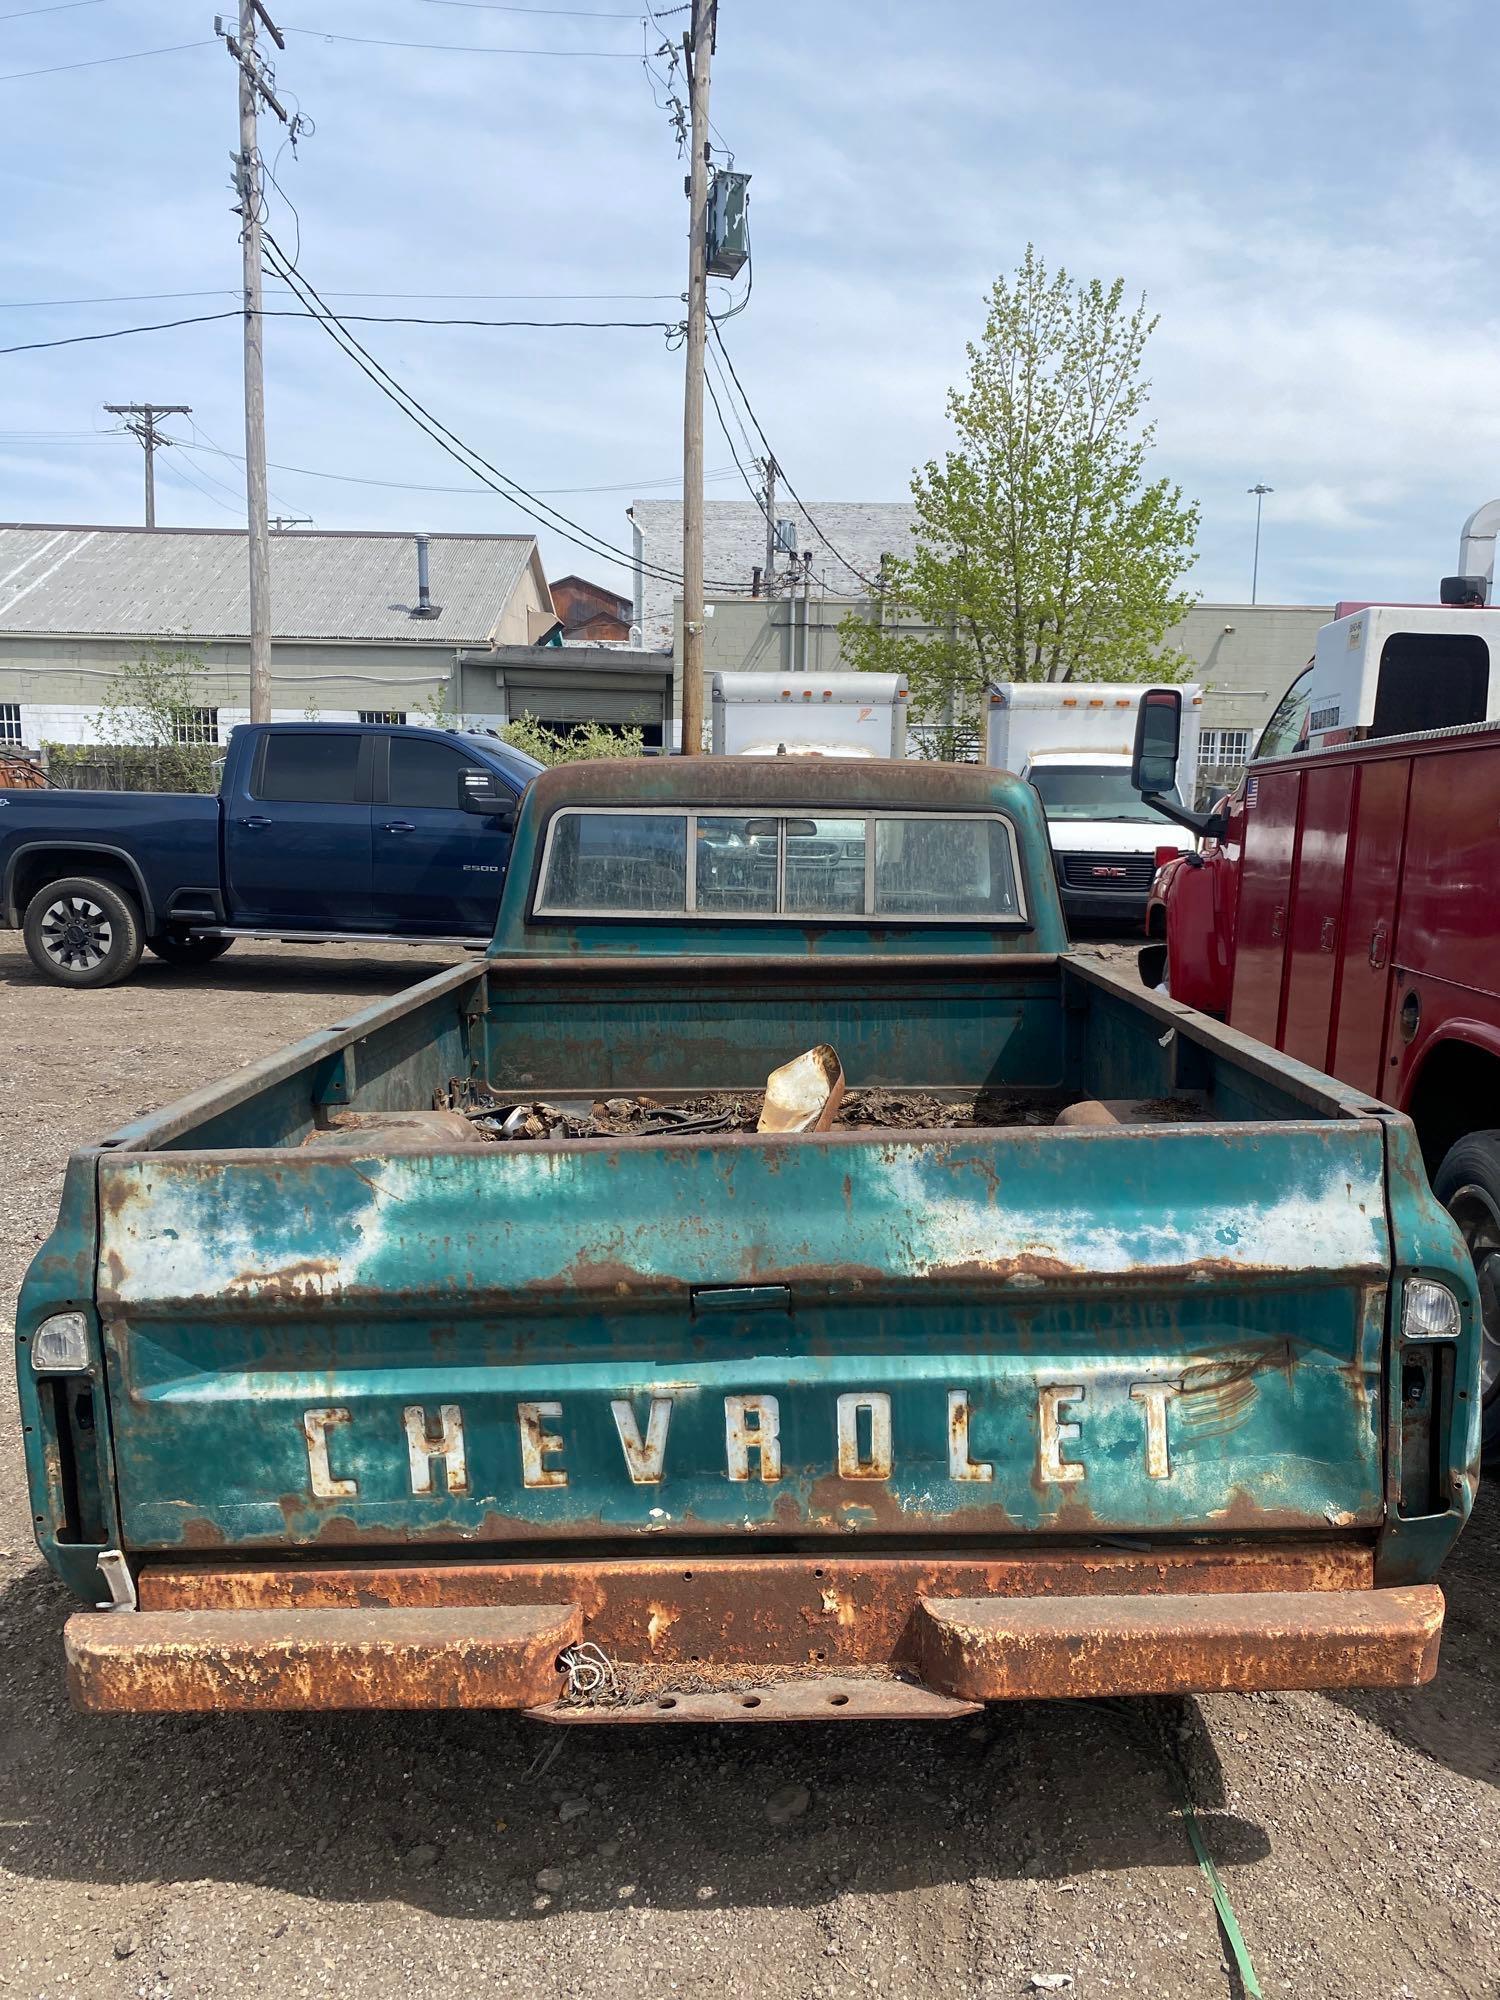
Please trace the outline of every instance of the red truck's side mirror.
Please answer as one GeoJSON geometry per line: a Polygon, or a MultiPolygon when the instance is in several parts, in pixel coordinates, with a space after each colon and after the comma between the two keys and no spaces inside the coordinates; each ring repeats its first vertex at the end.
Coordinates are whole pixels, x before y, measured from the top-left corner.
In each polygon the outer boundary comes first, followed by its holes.
{"type": "Polygon", "coordinates": [[[1183,826],[1201,837],[1221,838],[1227,822],[1221,809],[1205,814],[1183,807],[1175,797],[1180,746],[1182,697],[1180,689],[1163,687],[1145,690],[1137,712],[1131,771],[1132,784],[1149,804],[1165,818],[1183,826]]]}
{"type": "Polygon", "coordinates": [[[1181,724],[1181,692],[1173,688],[1152,688],[1143,693],[1137,714],[1131,774],[1133,787],[1148,797],[1172,792],[1176,786],[1181,724]]]}

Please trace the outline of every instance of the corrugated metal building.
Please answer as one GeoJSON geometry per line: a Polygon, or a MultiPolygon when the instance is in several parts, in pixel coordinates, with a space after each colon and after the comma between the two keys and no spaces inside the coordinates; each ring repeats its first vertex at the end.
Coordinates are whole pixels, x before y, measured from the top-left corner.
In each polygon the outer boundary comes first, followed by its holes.
{"type": "MultiPolygon", "coordinates": [[[[248,592],[246,538],[243,531],[0,524],[0,742],[86,742],[103,697],[120,670],[152,643],[188,650],[204,663],[199,740],[223,741],[235,723],[248,718],[248,592]]],[[[402,715],[439,701],[456,714],[464,691],[459,661],[504,647],[537,646],[558,624],[535,539],[528,535],[436,535],[428,536],[432,616],[419,616],[416,537],[400,533],[293,531],[272,534],[273,712],[277,719],[354,719],[361,714],[402,715]]]]}

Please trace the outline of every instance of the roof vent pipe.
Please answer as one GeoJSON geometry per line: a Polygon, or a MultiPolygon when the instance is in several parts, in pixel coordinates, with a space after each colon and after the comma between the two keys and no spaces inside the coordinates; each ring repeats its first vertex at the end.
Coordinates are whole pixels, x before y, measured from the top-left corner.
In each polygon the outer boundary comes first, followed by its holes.
{"type": "Polygon", "coordinates": [[[1485,579],[1491,586],[1489,595],[1493,596],[1497,529],[1500,530],[1500,498],[1481,505],[1467,520],[1461,532],[1458,570],[1465,577],[1485,579]]]}
{"type": "Polygon", "coordinates": [[[410,616],[421,619],[434,619],[441,615],[441,607],[431,603],[429,580],[429,540],[426,535],[416,537],[418,580],[418,604],[410,611],[410,616]]]}

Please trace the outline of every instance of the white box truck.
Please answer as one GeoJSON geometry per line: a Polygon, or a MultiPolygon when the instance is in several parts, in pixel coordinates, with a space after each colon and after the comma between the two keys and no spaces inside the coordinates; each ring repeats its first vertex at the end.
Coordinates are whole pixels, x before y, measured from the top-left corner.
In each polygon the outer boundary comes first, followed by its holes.
{"type": "Polygon", "coordinates": [[[826,673],[721,672],[713,675],[711,691],[711,747],[714,755],[819,755],[849,758],[900,758],[905,755],[908,690],[901,674],[842,672],[826,673]]]}
{"type": "MultiPolygon", "coordinates": [[[[1018,774],[1034,786],[1046,811],[1062,903],[1070,923],[1091,920],[1114,925],[1140,926],[1157,866],[1171,854],[1191,848],[1194,838],[1157,815],[1131,786],[1130,767],[1136,719],[1144,685],[1010,682],[993,684],[989,693],[986,763],[1018,774]]],[[[1203,689],[1197,684],[1184,684],[1180,770],[1190,774],[1196,767],[1203,689]]]]}

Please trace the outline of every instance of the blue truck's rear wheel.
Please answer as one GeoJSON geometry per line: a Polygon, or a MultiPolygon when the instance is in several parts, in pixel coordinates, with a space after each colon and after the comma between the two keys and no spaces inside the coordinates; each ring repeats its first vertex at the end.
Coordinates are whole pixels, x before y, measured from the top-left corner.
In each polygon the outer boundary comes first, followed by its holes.
{"type": "Polygon", "coordinates": [[[1483,1434],[1486,1457],[1500,1456],[1500,1130],[1467,1134],[1450,1148],[1433,1179],[1433,1190],[1457,1221],[1473,1258],[1482,1307],[1481,1392],[1483,1399],[1483,1434]]]}
{"type": "Polygon", "coordinates": [[[45,885],[29,900],[22,929],[29,957],[44,977],[71,987],[96,987],[115,983],[131,975],[140,960],[143,942],[140,911],[133,898],[112,883],[99,878],[69,877],[45,885]]]}
{"type": "Polygon", "coordinates": [[[147,940],[147,948],[155,955],[170,965],[189,969],[206,964],[222,956],[234,942],[233,938],[166,933],[147,940]]]}

